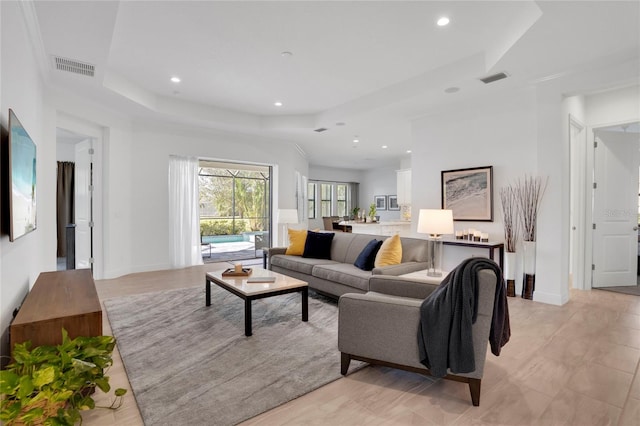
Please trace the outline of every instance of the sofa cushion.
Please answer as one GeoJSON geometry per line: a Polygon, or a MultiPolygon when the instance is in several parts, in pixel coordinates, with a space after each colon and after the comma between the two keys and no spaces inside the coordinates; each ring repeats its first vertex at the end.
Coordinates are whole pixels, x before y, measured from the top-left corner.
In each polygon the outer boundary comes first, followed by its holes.
{"type": "Polygon", "coordinates": [[[288,234],[290,243],[285,254],[290,255],[295,255],[300,256],[303,254],[307,235],[307,230],[302,230],[288,229],[288,234]]]}
{"type": "Polygon", "coordinates": [[[335,234],[333,233],[323,233],[308,231],[307,233],[306,240],[302,257],[307,258],[327,259],[331,259],[331,247],[333,238],[335,234]]]}
{"type": "Polygon", "coordinates": [[[356,267],[352,264],[341,263],[324,264],[320,264],[313,267],[312,274],[314,277],[338,283],[364,291],[368,291],[369,287],[369,280],[372,276],[371,272],[362,270],[356,267]]]}
{"type": "Polygon", "coordinates": [[[357,268],[367,271],[373,270],[374,266],[375,258],[383,242],[379,240],[374,239],[369,242],[361,252],[354,264],[357,268]]]}
{"type": "Polygon", "coordinates": [[[273,255],[270,260],[271,265],[297,272],[309,275],[312,275],[312,271],[315,265],[338,263],[331,260],[324,259],[304,258],[299,256],[281,255],[273,255]]]}
{"type": "Polygon", "coordinates": [[[398,234],[388,238],[384,241],[377,254],[375,260],[375,267],[379,267],[384,266],[400,264],[402,260],[402,246],[400,238],[398,234]]]}

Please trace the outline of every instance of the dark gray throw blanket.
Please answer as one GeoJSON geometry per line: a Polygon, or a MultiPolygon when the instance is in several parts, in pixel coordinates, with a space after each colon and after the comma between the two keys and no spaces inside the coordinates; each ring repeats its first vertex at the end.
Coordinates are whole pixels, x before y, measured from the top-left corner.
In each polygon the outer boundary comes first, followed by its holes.
{"type": "Polygon", "coordinates": [[[439,287],[422,302],[420,326],[418,336],[420,362],[428,368],[434,377],[444,377],[449,369],[454,373],[469,373],[475,371],[475,362],[472,332],[472,324],[477,320],[478,290],[478,272],[483,269],[492,269],[497,278],[491,328],[489,339],[493,355],[498,356],[502,347],[508,342],[510,335],[509,313],[502,271],[496,263],[486,258],[474,257],[465,260],[442,281],[439,287]]]}

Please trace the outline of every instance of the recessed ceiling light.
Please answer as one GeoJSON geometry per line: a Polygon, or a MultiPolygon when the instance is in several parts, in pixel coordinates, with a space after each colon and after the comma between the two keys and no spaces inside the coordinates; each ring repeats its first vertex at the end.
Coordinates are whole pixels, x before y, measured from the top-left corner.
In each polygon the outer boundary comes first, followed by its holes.
{"type": "Polygon", "coordinates": [[[450,21],[448,17],[440,17],[437,22],[437,25],[440,26],[444,26],[448,25],[450,21]]]}
{"type": "Polygon", "coordinates": [[[289,51],[283,51],[282,53],[281,51],[281,56],[284,57],[289,57],[293,56],[293,53],[289,51]]]}
{"type": "Polygon", "coordinates": [[[449,94],[458,92],[461,89],[458,87],[453,86],[453,87],[446,88],[444,91],[446,92],[444,93],[449,93],[449,94]]]}
{"type": "Polygon", "coordinates": [[[178,83],[182,80],[179,77],[175,76],[173,78],[172,76],[170,80],[175,83],[178,83]]]}
{"type": "Polygon", "coordinates": [[[410,153],[413,151],[411,150],[406,150],[406,153],[410,153]]]}
{"type": "Polygon", "coordinates": [[[384,149],[387,149],[389,147],[386,145],[382,145],[383,150],[384,149]]]}
{"type": "Polygon", "coordinates": [[[274,106],[279,107],[283,106],[283,103],[279,101],[275,101],[277,102],[274,102],[274,106]]]}
{"type": "Polygon", "coordinates": [[[358,143],[359,141],[358,137],[355,137],[353,140],[354,143],[358,143]]]}

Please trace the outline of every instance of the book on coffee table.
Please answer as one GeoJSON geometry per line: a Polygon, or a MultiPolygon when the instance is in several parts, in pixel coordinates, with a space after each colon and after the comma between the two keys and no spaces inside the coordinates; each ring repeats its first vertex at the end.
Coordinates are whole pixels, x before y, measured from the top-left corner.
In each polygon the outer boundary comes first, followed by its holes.
{"type": "Polygon", "coordinates": [[[276,281],[276,277],[270,276],[253,276],[255,277],[250,277],[247,279],[247,283],[272,283],[276,281]]]}

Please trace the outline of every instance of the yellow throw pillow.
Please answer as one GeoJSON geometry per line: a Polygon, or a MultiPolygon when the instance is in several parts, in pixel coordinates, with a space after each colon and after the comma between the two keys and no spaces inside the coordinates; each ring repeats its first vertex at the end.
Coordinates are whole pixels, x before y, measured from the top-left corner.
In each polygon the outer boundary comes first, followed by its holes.
{"type": "Polygon", "coordinates": [[[398,234],[388,238],[384,241],[377,254],[375,259],[374,266],[377,267],[400,264],[402,259],[402,247],[400,238],[398,234]]]}
{"type": "Polygon", "coordinates": [[[302,256],[304,250],[307,234],[307,230],[302,230],[288,229],[288,234],[290,243],[286,251],[285,255],[295,255],[302,256]]]}

